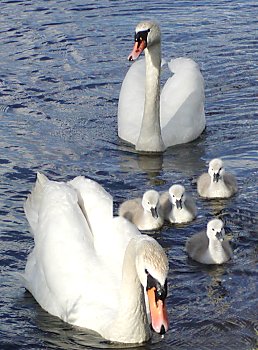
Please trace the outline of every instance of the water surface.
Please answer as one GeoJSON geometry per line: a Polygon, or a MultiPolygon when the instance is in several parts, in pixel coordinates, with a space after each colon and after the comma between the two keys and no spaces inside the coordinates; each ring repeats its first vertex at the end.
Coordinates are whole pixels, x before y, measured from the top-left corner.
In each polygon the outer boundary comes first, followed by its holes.
{"type": "Polygon", "coordinates": [[[196,197],[199,213],[197,219],[189,225],[167,225],[153,235],[165,249],[170,261],[168,308],[171,328],[162,340],[158,335],[140,349],[208,349],[255,349],[255,331],[257,316],[257,121],[256,115],[257,47],[256,1],[213,1],[167,0],[143,2],[131,1],[36,0],[1,0],[0,101],[1,134],[0,141],[0,191],[1,249],[0,319],[1,349],[84,349],[113,347],[98,336],[68,325],[43,311],[15,276],[16,271],[22,272],[33,243],[23,211],[23,203],[35,180],[35,171],[41,171],[54,180],[68,180],[77,175],[84,175],[101,183],[114,197],[115,210],[124,199],[141,195],[144,190],[151,188],[163,191],[174,183],[180,182],[196,197]],[[171,148],[162,156],[147,157],[138,155],[117,137],[117,106],[121,83],[130,65],[126,58],[132,47],[134,27],[141,19],[154,18],[160,23],[163,36],[162,51],[165,58],[185,56],[195,59],[201,67],[206,85],[206,107],[207,129],[199,139],[190,144],[171,148]],[[205,267],[188,259],[183,248],[187,237],[205,227],[208,220],[215,216],[223,218],[234,252],[234,260],[222,266],[205,267]],[[196,195],[196,177],[207,168],[207,162],[214,157],[223,157],[226,167],[238,177],[239,193],[229,200],[205,201],[196,195]]]}

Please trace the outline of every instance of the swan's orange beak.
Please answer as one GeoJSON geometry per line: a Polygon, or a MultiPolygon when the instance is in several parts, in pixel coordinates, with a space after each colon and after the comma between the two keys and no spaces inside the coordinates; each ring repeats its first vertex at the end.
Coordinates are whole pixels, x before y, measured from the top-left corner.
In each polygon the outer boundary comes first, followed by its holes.
{"type": "Polygon", "coordinates": [[[149,301],[151,320],[152,327],[154,331],[158,333],[163,334],[168,330],[168,321],[167,312],[165,304],[165,300],[157,299],[156,294],[157,290],[156,287],[153,287],[149,289],[148,288],[147,293],[149,301]]]}
{"type": "Polygon", "coordinates": [[[145,40],[140,40],[142,41],[136,41],[134,45],[134,47],[132,51],[128,57],[128,60],[131,61],[136,60],[144,49],[146,48],[147,44],[145,40]]]}

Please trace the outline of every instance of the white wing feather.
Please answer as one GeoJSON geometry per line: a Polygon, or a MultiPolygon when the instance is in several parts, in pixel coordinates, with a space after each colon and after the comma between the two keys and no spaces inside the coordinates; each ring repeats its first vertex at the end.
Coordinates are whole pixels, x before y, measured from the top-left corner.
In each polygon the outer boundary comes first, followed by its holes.
{"type": "Polygon", "coordinates": [[[139,137],[142,120],[143,116],[145,96],[145,59],[140,59],[132,64],[127,73],[122,84],[120,92],[118,108],[118,133],[119,137],[135,145],[139,137]]]}
{"type": "Polygon", "coordinates": [[[204,104],[204,81],[197,64],[192,59],[186,58],[179,58],[171,60],[168,64],[169,68],[174,75],[168,79],[162,90],[160,104],[162,137],[164,142],[167,147],[177,144],[184,143],[191,141],[198,137],[204,129],[205,125],[204,104]]]}

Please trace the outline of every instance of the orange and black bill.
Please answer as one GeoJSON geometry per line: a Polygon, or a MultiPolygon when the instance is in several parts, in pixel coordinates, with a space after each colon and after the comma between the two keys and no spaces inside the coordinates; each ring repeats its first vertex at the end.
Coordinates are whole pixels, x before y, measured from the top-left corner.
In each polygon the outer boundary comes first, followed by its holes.
{"type": "Polygon", "coordinates": [[[131,61],[136,60],[144,49],[147,47],[147,38],[149,31],[150,30],[143,30],[145,31],[140,31],[136,33],[135,34],[135,42],[134,47],[132,51],[128,57],[128,60],[131,61]]]}
{"type": "Polygon", "coordinates": [[[154,331],[160,334],[164,334],[168,329],[168,325],[169,325],[165,301],[167,294],[167,280],[163,286],[155,279],[148,273],[147,280],[147,292],[149,303],[151,320],[151,324],[154,331]]]}

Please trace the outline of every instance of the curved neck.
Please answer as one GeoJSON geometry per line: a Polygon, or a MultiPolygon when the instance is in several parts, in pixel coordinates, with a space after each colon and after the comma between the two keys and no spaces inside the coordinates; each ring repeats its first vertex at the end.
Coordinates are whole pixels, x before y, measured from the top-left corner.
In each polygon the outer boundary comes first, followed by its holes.
{"type": "Polygon", "coordinates": [[[112,335],[115,335],[115,340],[126,343],[140,343],[149,340],[151,336],[150,325],[149,327],[147,316],[144,295],[143,288],[138,277],[135,264],[136,258],[136,250],[137,240],[133,238],[129,243],[126,250],[124,259],[122,277],[122,283],[120,291],[120,300],[118,300],[119,307],[118,308],[118,313],[112,324],[108,326],[111,329],[112,335]]]}
{"type": "Polygon", "coordinates": [[[161,47],[160,42],[148,48],[145,49],[146,76],[145,87],[145,99],[144,112],[141,127],[140,134],[138,140],[136,144],[136,150],[140,151],[153,152],[160,152],[164,151],[165,147],[161,136],[160,117],[160,78],[161,56],[161,47]]]}

